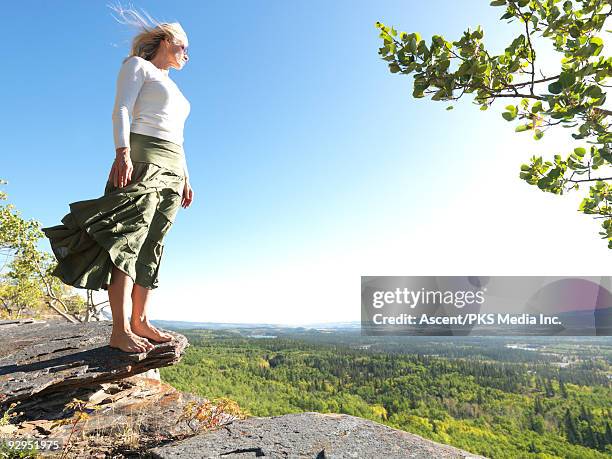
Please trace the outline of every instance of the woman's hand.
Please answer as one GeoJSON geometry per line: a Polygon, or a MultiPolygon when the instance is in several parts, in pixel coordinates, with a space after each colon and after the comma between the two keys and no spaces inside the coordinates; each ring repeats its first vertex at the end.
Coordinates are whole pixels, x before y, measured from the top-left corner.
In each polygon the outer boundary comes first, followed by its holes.
{"type": "Polygon", "coordinates": [[[192,202],[194,197],[194,193],[190,185],[188,176],[187,178],[186,176],[183,192],[182,198],[181,205],[183,208],[187,208],[192,202]]]}
{"type": "Polygon", "coordinates": [[[114,186],[120,188],[126,186],[132,178],[133,167],[128,148],[126,147],[121,147],[116,150],[116,157],[111,169],[109,176],[108,181],[113,183],[114,186]]]}

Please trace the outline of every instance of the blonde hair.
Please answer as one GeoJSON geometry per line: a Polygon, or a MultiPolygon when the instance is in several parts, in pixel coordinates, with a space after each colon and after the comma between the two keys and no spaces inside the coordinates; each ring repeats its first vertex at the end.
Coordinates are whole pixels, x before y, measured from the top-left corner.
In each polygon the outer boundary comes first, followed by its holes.
{"type": "Polygon", "coordinates": [[[181,40],[187,45],[187,36],[179,22],[159,22],[143,10],[145,18],[130,6],[129,8],[123,8],[119,2],[117,5],[109,5],[107,6],[117,12],[124,21],[115,18],[118,22],[132,26],[141,31],[132,40],[130,54],[122,60],[124,62],[132,56],[138,56],[150,61],[159,49],[160,44],[164,39],[181,40]]]}

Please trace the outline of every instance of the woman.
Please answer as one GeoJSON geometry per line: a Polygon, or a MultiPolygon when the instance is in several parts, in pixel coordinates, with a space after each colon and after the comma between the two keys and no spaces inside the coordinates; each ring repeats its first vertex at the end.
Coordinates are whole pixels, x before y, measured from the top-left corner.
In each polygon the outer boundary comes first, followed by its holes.
{"type": "Polygon", "coordinates": [[[157,342],[168,342],[173,336],[152,326],[147,317],[147,303],[151,290],[158,286],[158,272],[163,250],[163,238],[174,221],[179,205],[186,209],[192,203],[194,194],[190,185],[183,147],[183,127],[190,110],[190,104],[169,76],[169,68],[182,69],[187,61],[188,38],[179,23],[158,23],[151,27],[137,15],[144,30],[133,39],[130,55],[123,61],[117,80],[115,103],[112,116],[116,154],[102,198],[70,203],[70,212],[62,220],[62,225],[42,229],[50,242],[58,263],[53,273],[65,283],[79,288],[107,290],[113,317],[113,328],[109,346],[128,352],[146,352],[154,347],[147,339],[157,342]],[[131,319],[127,320],[125,307],[130,298],[132,302],[131,319]]]}

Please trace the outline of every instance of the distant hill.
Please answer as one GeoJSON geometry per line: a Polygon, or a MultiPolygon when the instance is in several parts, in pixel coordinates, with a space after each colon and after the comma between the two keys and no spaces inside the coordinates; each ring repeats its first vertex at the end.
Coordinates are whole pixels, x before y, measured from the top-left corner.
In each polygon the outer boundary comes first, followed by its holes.
{"type": "Polygon", "coordinates": [[[344,322],[323,322],[299,325],[291,324],[250,323],[237,323],[205,322],[175,321],[161,320],[151,320],[152,323],[163,328],[178,329],[193,329],[200,328],[221,329],[244,328],[256,329],[261,328],[272,329],[287,329],[287,328],[299,330],[314,329],[358,329],[361,325],[360,321],[344,322]]]}

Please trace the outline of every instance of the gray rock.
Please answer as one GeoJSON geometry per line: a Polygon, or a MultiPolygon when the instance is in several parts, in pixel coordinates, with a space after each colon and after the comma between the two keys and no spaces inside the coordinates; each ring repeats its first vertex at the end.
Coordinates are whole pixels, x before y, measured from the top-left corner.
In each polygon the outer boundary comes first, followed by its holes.
{"type": "Polygon", "coordinates": [[[54,322],[6,321],[0,324],[0,408],[5,407],[12,402],[28,399],[37,395],[105,382],[118,380],[157,368],[172,365],[180,360],[189,344],[184,336],[168,330],[164,330],[174,336],[174,340],[164,343],[153,343],[155,347],[147,353],[127,353],[108,345],[113,324],[108,321],[80,323],[54,322]]]}
{"type": "Polygon", "coordinates": [[[254,417],[234,422],[219,429],[199,434],[193,437],[149,450],[152,457],[161,459],[230,458],[241,459],[261,457],[278,458],[353,458],[366,459],[421,458],[426,459],[441,458],[482,458],[482,457],[450,446],[439,444],[407,432],[391,428],[382,424],[354,416],[342,414],[323,414],[315,412],[307,412],[270,417],[254,417]]]}
{"type": "Polygon", "coordinates": [[[0,321],[0,413],[12,402],[19,402],[20,415],[12,421],[10,435],[17,437],[60,438],[82,453],[82,457],[132,457],[143,454],[156,458],[241,458],[260,457],[281,458],[428,458],[478,458],[482,457],[362,418],[343,414],[324,414],[311,412],[270,417],[254,417],[238,420],[229,415],[221,418],[222,427],[197,434],[182,416],[184,409],[193,403],[200,404],[209,401],[194,394],[180,392],[159,380],[159,372],[151,370],[178,362],[189,345],[185,336],[169,331],[175,338],[167,343],[159,343],[149,353],[129,354],[108,346],[112,322],[69,323],[68,322],[0,321]],[[65,411],[66,404],[74,398],[87,401],[88,422],[79,425],[74,436],[72,424],[56,424],[56,420],[72,419],[73,411],[65,411]]]}

